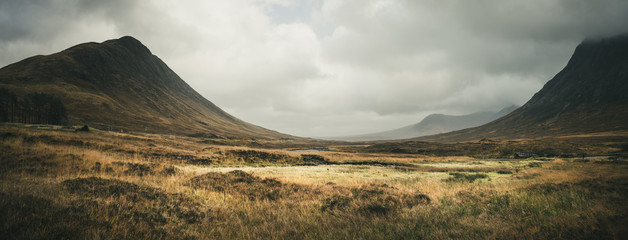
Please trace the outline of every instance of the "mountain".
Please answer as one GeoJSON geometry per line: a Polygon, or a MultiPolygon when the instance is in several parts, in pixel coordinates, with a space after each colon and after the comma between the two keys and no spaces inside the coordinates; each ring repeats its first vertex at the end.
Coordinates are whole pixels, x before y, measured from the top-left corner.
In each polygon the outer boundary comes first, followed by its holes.
{"type": "Polygon", "coordinates": [[[515,110],[517,107],[513,105],[502,109],[498,112],[479,112],[466,115],[456,116],[440,114],[432,114],[426,117],[419,123],[392,130],[388,131],[368,134],[333,138],[338,140],[357,141],[395,140],[400,139],[405,139],[448,132],[478,126],[490,122],[503,116],[515,110]]]}
{"type": "Polygon", "coordinates": [[[58,97],[66,105],[69,121],[73,124],[94,126],[102,129],[144,131],[155,133],[188,134],[232,138],[283,138],[288,136],[247,123],[228,114],[196,92],[160,59],[139,41],[132,37],[126,36],[119,39],[110,40],[100,43],[84,43],[51,55],[31,57],[0,69],[0,86],[22,95],[37,92],[45,93],[58,97]]]}
{"type": "Polygon", "coordinates": [[[524,139],[550,137],[609,132],[622,132],[628,130],[628,35],[619,35],[614,37],[599,39],[587,39],[577,46],[568,64],[523,106],[502,118],[485,125],[474,128],[443,134],[418,138],[414,140],[440,141],[449,142],[478,140],[483,138],[498,139],[524,139]]]}

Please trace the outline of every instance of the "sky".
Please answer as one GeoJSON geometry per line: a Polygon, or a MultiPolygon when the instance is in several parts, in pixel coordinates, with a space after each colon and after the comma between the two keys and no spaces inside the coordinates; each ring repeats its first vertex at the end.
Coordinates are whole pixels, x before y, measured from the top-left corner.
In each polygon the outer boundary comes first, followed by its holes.
{"type": "Polygon", "coordinates": [[[137,38],[199,93],[232,115],[251,123],[292,135],[308,137],[344,136],[388,130],[416,123],[429,114],[437,113],[459,115],[482,111],[497,111],[510,105],[522,105],[549,80],[565,66],[576,46],[586,38],[604,37],[628,32],[628,1],[622,0],[437,0],[116,0],[1,0],[0,5],[0,67],[34,55],[54,53],[83,42],[100,42],[128,35],[137,38]]]}

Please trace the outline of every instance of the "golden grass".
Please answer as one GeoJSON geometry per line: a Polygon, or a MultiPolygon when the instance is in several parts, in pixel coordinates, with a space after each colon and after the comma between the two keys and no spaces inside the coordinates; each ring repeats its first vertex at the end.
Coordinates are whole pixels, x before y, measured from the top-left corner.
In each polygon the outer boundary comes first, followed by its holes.
{"type": "Polygon", "coordinates": [[[549,158],[529,159],[481,159],[466,157],[433,157],[421,155],[330,151],[320,152],[254,148],[241,146],[208,145],[196,138],[146,134],[125,134],[96,131],[80,133],[42,127],[5,126],[0,127],[0,165],[0,209],[5,215],[0,232],[1,238],[117,238],[160,239],[182,238],[291,239],[392,239],[424,238],[435,239],[459,238],[476,239],[519,238],[620,238],[626,234],[628,166],[624,160],[604,158],[594,159],[549,158]],[[302,154],[322,155],[329,163],[320,165],[304,164],[302,154]],[[481,174],[487,178],[450,182],[454,172],[461,176],[481,174]],[[211,159],[200,165],[193,159],[211,159]]]}

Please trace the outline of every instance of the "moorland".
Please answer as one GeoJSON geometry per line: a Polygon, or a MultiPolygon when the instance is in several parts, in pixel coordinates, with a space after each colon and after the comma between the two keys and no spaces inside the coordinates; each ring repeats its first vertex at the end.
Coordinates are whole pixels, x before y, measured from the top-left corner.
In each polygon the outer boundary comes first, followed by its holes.
{"type": "Polygon", "coordinates": [[[132,132],[119,133],[92,128],[85,132],[62,126],[6,123],[0,126],[0,209],[2,217],[0,239],[124,239],[192,239],[196,238],[263,239],[443,239],[453,238],[474,239],[542,239],[551,238],[574,239],[621,239],[627,235],[628,184],[625,137],[618,133],[594,136],[533,140],[494,141],[489,139],[466,143],[388,142],[347,143],[307,139],[283,140],[222,139],[132,132]]]}
{"type": "Polygon", "coordinates": [[[361,142],[327,141],[291,136],[245,122],[227,113],[195,91],[142,43],[129,36],[97,43],[83,43],[54,54],[33,56],[0,69],[0,217],[0,239],[453,239],[625,239],[628,234],[628,126],[625,120],[628,116],[628,34],[605,39],[585,40],[579,45],[567,65],[525,104],[504,116],[483,125],[441,134],[400,140],[361,142]]]}

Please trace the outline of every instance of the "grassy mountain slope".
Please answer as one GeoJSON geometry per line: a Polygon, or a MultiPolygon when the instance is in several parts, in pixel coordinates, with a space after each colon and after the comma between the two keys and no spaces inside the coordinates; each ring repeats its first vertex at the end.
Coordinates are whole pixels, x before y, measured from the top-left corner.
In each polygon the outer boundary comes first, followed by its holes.
{"type": "Polygon", "coordinates": [[[247,123],[228,114],[196,92],[160,59],[152,54],[148,48],[134,38],[126,36],[121,38],[100,43],[84,43],[52,55],[31,57],[0,69],[0,87],[5,87],[20,94],[35,92],[44,92],[60,97],[68,109],[69,119],[72,124],[85,124],[107,129],[119,129],[159,133],[194,134],[235,138],[280,138],[288,136],[247,123]]]}
{"type": "Polygon", "coordinates": [[[448,142],[478,140],[483,138],[502,139],[510,139],[533,138],[609,132],[622,132],[628,130],[628,73],[628,35],[621,35],[609,38],[593,40],[586,40],[578,46],[567,65],[523,106],[502,118],[482,126],[450,133],[417,138],[417,140],[440,141],[448,142]]]}

